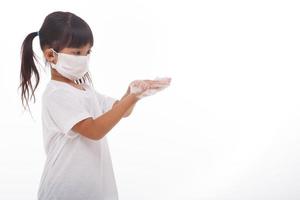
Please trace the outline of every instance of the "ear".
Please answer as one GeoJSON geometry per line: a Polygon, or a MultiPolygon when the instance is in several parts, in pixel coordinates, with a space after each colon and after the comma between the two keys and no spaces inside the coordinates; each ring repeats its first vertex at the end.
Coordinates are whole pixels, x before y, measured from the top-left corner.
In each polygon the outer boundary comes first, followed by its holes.
{"type": "Polygon", "coordinates": [[[57,55],[54,53],[52,49],[48,48],[44,50],[44,56],[45,58],[48,62],[56,64],[57,59],[57,55]]]}

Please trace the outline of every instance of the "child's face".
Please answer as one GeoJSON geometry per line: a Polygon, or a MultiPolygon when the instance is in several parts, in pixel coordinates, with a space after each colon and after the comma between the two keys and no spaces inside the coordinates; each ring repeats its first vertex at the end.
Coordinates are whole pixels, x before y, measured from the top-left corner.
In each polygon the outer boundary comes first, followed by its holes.
{"type": "MultiPolygon", "coordinates": [[[[73,55],[79,55],[83,56],[87,55],[91,52],[91,48],[90,44],[88,44],[80,48],[66,48],[62,49],[59,53],[63,53],[73,55]]],[[[46,59],[48,62],[56,64],[57,59],[57,55],[55,54],[51,48],[49,48],[44,51],[44,55],[46,59]]]]}

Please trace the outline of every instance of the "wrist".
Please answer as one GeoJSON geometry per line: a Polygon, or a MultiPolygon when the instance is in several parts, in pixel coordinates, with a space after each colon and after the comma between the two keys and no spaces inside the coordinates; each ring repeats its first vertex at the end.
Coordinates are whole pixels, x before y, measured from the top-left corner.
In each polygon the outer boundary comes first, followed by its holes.
{"type": "Polygon", "coordinates": [[[129,97],[133,102],[134,103],[135,103],[140,100],[136,94],[132,93],[130,94],[128,94],[127,97],[129,97]]]}

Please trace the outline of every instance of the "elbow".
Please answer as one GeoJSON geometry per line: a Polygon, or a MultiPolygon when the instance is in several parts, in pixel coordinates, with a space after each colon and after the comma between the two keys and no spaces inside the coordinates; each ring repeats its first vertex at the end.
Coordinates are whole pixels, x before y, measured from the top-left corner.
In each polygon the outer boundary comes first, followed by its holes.
{"type": "Polygon", "coordinates": [[[89,139],[97,141],[102,139],[105,136],[106,132],[103,128],[98,128],[95,123],[94,120],[89,130],[86,130],[90,133],[88,135],[90,136],[88,137],[89,139]]]}
{"type": "Polygon", "coordinates": [[[97,141],[101,140],[104,136],[105,135],[100,132],[98,131],[96,132],[92,134],[91,133],[89,139],[96,141],[97,141]]]}
{"type": "Polygon", "coordinates": [[[94,135],[91,139],[95,141],[98,141],[102,139],[106,134],[101,132],[102,131],[99,131],[95,134],[94,135]]]}
{"type": "Polygon", "coordinates": [[[99,124],[99,122],[95,122],[95,120],[91,118],[89,118],[84,120],[83,120],[75,125],[74,125],[72,129],[76,132],[92,140],[98,140],[102,139],[109,130],[105,125],[104,121],[99,124]]]}
{"type": "Polygon", "coordinates": [[[101,140],[104,136],[100,136],[100,138],[99,136],[91,138],[89,138],[95,141],[97,141],[101,140]]]}
{"type": "Polygon", "coordinates": [[[92,140],[97,141],[101,140],[104,136],[105,135],[97,133],[95,134],[94,134],[89,137],[88,138],[92,140]]]}

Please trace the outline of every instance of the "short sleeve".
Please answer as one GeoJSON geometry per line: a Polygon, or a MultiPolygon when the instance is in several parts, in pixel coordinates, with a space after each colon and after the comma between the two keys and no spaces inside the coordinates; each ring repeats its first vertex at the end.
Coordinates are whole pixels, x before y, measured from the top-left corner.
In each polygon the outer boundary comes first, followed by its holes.
{"type": "Polygon", "coordinates": [[[110,110],[115,102],[118,100],[114,98],[107,95],[104,95],[96,91],[95,91],[97,98],[97,99],[100,103],[102,105],[102,109],[103,113],[104,113],[110,110]]]}
{"type": "Polygon", "coordinates": [[[68,135],[68,133],[76,123],[92,116],[88,111],[81,99],[78,96],[71,92],[67,90],[57,90],[48,95],[46,103],[46,107],[50,116],[54,122],[57,126],[63,133],[68,135]]]}

